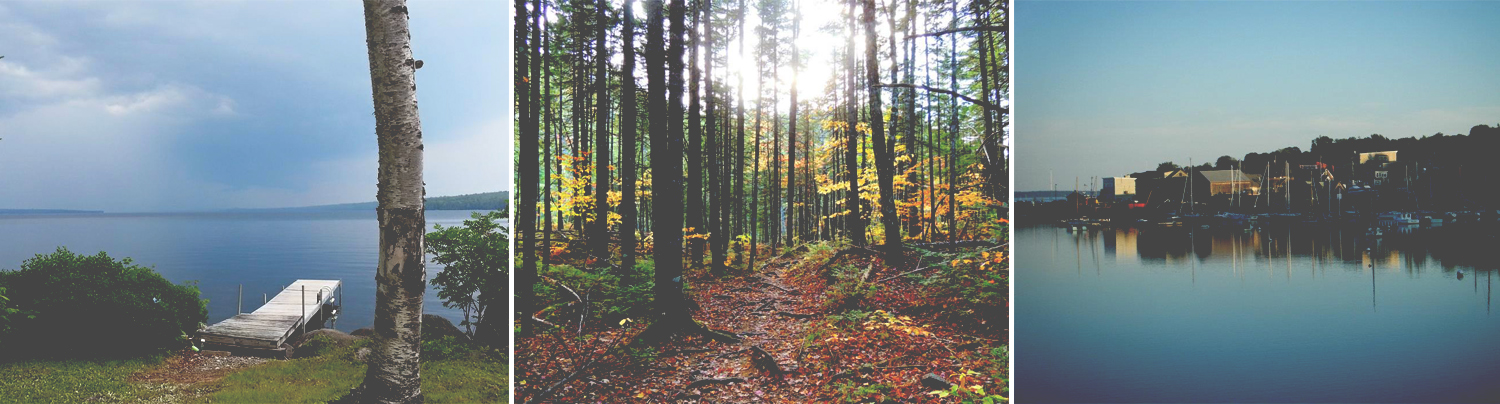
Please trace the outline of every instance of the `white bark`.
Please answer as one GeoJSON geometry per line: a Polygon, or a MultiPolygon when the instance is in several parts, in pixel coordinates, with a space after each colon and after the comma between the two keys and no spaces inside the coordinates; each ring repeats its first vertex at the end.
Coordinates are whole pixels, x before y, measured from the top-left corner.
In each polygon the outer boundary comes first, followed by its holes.
{"type": "Polygon", "coordinates": [[[380,225],[380,253],[376,276],[377,289],[373,347],[365,379],[354,395],[355,401],[367,403],[422,403],[420,371],[421,316],[426,283],[423,247],[425,230],[422,143],[416,96],[415,72],[421,63],[412,57],[407,8],[404,0],[364,0],[365,19],[377,135],[379,143],[378,218],[380,225]]]}

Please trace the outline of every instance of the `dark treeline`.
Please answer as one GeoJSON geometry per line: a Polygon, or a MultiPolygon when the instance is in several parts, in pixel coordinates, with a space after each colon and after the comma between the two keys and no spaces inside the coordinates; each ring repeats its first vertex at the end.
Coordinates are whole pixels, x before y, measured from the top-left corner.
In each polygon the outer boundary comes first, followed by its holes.
{"type": "MultiPolygon", "coordinates": [[[[1474,186],[1500,174],[1500,168],[1490,151],[1500,148],[1500,126],[1476,125],[1466,134],[1450,135],[1442,133],[1427,136],[1392,139],[1379,134],[1338,139],[1322,136],[1312,140],[1307,150],[1294,146],[1263,153],[1253,152],[1238,158],[1226,155],[1194,167],[1201,170],[1238,168],[1248,173],[1267,175],[1271,178],[1284,177],[1289,167],[1293,179],[1306,180],[1308,166],[1318,166],[1321,173],[1325,168],[1335,182],[1351,184],[1357,181],[1369,187],[1372,180],[1366,176],[1375,168],[1369,166],[1372,162],[1359,163],[1359,153],[1395,151],[1395,163],[1384,163],[1380,170],[1389,172],[1391,181],[1387,186],[1404,190],[1405,207],[1452,209],[1484,207],[1500,207],[1500,192],[1491,187],[1474,186]]],[[[1175,162],[1163,162],[1154,171],[1135,173],[1136,177],[1145,177],[1152,172],[1158,173],[1180,168],[1175,162]]],[[[1305,190],[1293,189],[1294,194],[1305,190]]]]}

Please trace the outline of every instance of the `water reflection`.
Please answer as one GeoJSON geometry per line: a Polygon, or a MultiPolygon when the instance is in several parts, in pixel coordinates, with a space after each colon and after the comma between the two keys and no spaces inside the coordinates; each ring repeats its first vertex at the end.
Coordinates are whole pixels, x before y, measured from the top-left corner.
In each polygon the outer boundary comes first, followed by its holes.
{"type": "MultiPolygon", "coordinates": [[[[1078,253],[1097,246],[1106,259],[1119,263],[1141,262],[1147,264],[1172,266],[1226,259],[1238,269],[1270,265],[1275,261],[1284,264],[1289,275],[1293,261],[1309,260],[1313,275],[1333,262],[1361,263],[1364,269],[1390,273],[1404,272],[1418,275],[1427,272],[1433,264],[1442,273],[1456,276],[1458,270],[1488,271],[1500,268],[1500,260],[1494,260],[1489,249],[1499,245],[1492,227],[1467,227],[1455,226],[1421,229],[1414,225],[1387,229],[1382,235],[1371,235],[1364,229],[1286,226],[1257,228],[1245,230],[1199,229],[1184,227],[1151,227],[1093,228],[1068,232],[1078,253]]],[[[1057,231],[1054,235],[1054,260],[1057,241],[1065,233],[1057,231]]],[[[1080,254],[1078,266],[1084,265],[1080,254]]]]}
{"type": "Polygon", "coordinates": [[[1498,402],[1500,351],[1454,342],[1500,340],[1500,320],[1492,316],[1492,282],[1500,265],[1491,255],[1498,245],[1495,225],[1450,225],[1439,228],[1385,228],[1378,236],[1367,229],[1288,225],[1235,230],[1156,226],[1077,229],[1026,226],[1016,230],[1016,345],[1027,353],[1016,358],[1017,372],[1028,376],[1017,386],[1025,402],[1498,402]]]}
{"type": "Polygon", "coordinates": [[[1371,308],[1378,310],[1378,274],[1402,274],[1410,277],[1439,276],[1462,280],[1467,270],[1478,294],[1479,272],[1488,280],[1500,266],[1500,261],[1492,258],[1490,249],[1500,245],[1496,238],[1497,226],[1477,224],[1425,228],[1415,225],[1384,227],[1379,235],[1367,229],[1288,225],[1237,229],[1178,227],[1118,227],[1057,230],[1053,232],[1053,258],[1055,262],[1059,242],[1073,244],[1075,270],[1081,275],[1085,268],[1093,269],[1096,276],[1102,276],[1104,262],[1119,265],[1143,265],[1176,268],[1186,267],[1191,283],[1197,285],[1199,265],[1211,263],[1227,263],[1234,277],[1281,274],[1289,284],[1300,272],[1310,279],[1324,276],[1330,270],[1368,274],[1371,282],[1371,308]],[[1064,235],[1072,240],[1059,241],[1064,235]]]}

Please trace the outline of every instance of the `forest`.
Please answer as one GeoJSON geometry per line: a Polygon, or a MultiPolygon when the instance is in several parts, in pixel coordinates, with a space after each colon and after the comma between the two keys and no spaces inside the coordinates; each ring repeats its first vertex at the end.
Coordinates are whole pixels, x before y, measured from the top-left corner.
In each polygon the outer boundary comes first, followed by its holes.
{"type": "Polygon", "coordinates": [[[828,0],[516,0],[514,9],[515,153],[516,394],[519,402],[708,402],[758,400],[773,402],[1002,402],[1008,397],[1009,51],[1007,3],[999,0],[922,1],[828,0]]]}

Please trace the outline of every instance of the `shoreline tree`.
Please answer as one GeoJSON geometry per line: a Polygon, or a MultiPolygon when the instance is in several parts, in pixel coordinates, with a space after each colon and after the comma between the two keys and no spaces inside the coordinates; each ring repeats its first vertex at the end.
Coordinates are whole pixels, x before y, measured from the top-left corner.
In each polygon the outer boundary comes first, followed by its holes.
{"type": "Polygon", "coordinates": [[[364,381],[352,394],[358,402],[387,403],[421,403],[422,399],[420,368],[421,320],[426,283],[424,240],[425,228],[422,137],[416,95],[415,72],[423,63],[413,58],[408,22],[409,16],[404,0],[367,0],[363,2],[376,125],[380,153],[377,197],[380,228],[380,255],[375,278],[377,283],[373,343],[364,381]]]}

